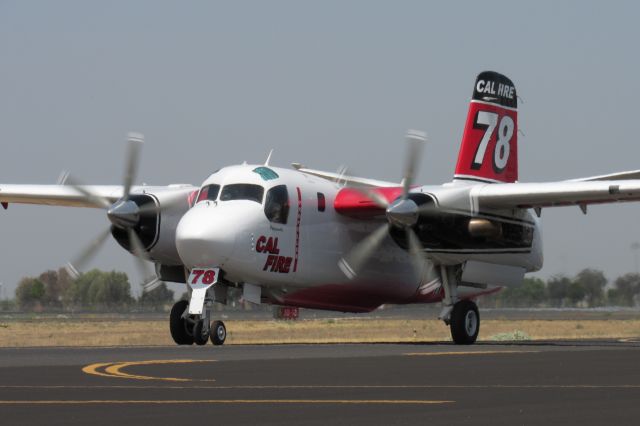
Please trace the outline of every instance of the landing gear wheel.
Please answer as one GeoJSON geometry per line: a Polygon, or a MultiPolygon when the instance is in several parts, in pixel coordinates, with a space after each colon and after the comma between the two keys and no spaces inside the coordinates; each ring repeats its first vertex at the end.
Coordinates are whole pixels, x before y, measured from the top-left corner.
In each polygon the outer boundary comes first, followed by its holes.
{"type": "Polygon", "coordinates": [[[209,339],[209,333],[204,331],[205,320],[198,320],[195,324],[193,328],[193,338],[194,342],[198,345],[205,345],[209,339]]]}
{"type": "Polygon", "coordinates": [[[474,302],[468,300],[464,300],[455,304],[451,313],[450,326],[451,334],[453,341],[457,344],[473,344],[476,340],[479,332],[480,324],[480,318],[477,306],[474,302]]]}
{"type": "Polygon", "coordinates": [[[188,301],[182,300],[175,303],[171,309],[170,318],[170,333],[175,343],[179,345],[190,345],[194,343],[194,339],[187,331],[187,325],[185,320],[182,315],[188,307],[188,301]]]}
{"type": "Polygon", "coordinates": [[[210,337],[212,345],[223,345],[226,339],[226,327],[222,321],[217,320],[212,323],[210,330],[210,337]]]}

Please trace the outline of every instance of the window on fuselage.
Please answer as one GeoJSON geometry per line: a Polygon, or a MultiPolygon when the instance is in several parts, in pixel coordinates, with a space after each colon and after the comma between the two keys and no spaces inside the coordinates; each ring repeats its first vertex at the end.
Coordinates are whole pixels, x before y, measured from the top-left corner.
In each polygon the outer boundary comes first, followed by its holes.
{"type": "Polygon", "coordinates": [[[285,185],[280,185],[269,189],[266,196],[264,212],[270,222],[277,223],[286,224],[288,219],[289,207],[288,191],[285,185]]]}
{"type": "Polygon", "coordinates": [[[326,201],[325,197],[323,193],[318,192],[317,194],[318,206],[318,211],[320,212],[324,212],[326,208],[326,201]]]}
{"type": "Polygon", "coordinates": [[[243,200],[247,200],[254,201],[262,205],[262,200],[264,192],[264,188],[260,185],[248,184],[230,184],[224,186],[220,195],[220,201],[243,200]]]}
{"type": "Polygon", "coordinates": [[[196,204],[198,202],[207,200],[214,201],[217,199],[220,189],[220,185],[213,184],[205,186],[201,189],[197,199],[196,204]]]}

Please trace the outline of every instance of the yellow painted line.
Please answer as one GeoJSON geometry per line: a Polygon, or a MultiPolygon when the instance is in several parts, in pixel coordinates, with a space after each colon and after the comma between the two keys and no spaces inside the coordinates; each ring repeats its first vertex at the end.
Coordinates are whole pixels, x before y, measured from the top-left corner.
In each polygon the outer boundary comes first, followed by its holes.
{"type": "Polygon", "coordinates": [[[161,386],[112,385],[0,385],[0,389],[84,389],[88,390],[95,389],[121,389],[144,390],[186,390],[190,389],[197,390],[271,390],[322,389],[441,389],[640,389],[640,384],[601,385],[577,384],[558,385],[554,384],[513,385],[494,384],[484,385],[474,385],[469,385],[244,385],[200,386],[196,385],[188,386],[179,386],[175,385],[161,386]]]}
{"type": "MultiPolygon", "coordinates": [[[[186,382],[197,381],[192,379],[168,377],[161,377],[138,375],[130,374],[120,371],[125,368],[134,366],[151,365],[180,364],[194,363],[215,362],[215,360],[147,360],[145,361],[130,361],[114,363],[96,363],[83,367],[82,371],[87,374],[113,378],[122,378],[140,380],[156,380],[176,382],[186,382]],[[103,372],[98,370],[105,368],[103,372]]],[[[216,381],[213,379],[201,379],[197,382],[211,382],[216,381]]]]}
{"type": "Polygon", "coordinates": [[[98,404],[102,405],[151,404],[157,405],[170,404],[350,404],[373,405],[416,405],[439,404],[448,404],[456,402],[449,400],[342,400],[302,399],[211,399],[209,400],[35,400],[31,401],[27,400],[0,400],[0,405],[81,405],[98,404]]]}
{"type": "Polygon", "coordinates": [[[505,350],[503,351],[460,351],[438,352],[413,352],[403,354],[406,356],[444,356],[467,355],[477,355],[500,354],[517,354],[534,353],[538,353],[542,351],[529,351],[517,350],[513,351],[505,350]]]}
{"type": "Polygon", "coordinates": [[[86,366],[82,368],[82,371],[87,374],[106,377],[112,377],[114,376],[98,371],[98,369],[111,365],[113,363],[94,363],[96,364],[91,364],[86,366]]]}

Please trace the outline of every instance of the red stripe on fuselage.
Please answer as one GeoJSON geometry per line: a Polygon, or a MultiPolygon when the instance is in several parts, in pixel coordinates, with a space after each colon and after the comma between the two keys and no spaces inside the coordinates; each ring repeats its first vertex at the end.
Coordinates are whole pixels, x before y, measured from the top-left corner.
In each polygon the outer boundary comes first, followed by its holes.
{"type": "Polygon", "coordinates": [[[297,272],[299,252],[300,228],[301,220],[302,206],[302,202],[301,191],[299,187],[297,187],[298,206],[296,226],[296,233],[295,252],[294,265],[293,272],[297,272]]]}

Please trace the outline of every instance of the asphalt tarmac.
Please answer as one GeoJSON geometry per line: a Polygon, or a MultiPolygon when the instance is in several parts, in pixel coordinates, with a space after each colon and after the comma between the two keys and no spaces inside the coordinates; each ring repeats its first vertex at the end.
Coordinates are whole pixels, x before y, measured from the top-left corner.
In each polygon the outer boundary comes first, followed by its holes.
{"type": "Polygon", "coordinates": [[[0,348],[0,424],[5,425],[106,425],[123,424],[176,425],[194,424],[261,425],[417,425],[611,424],[637,424],[640,417],[640,341],[559,342],[532,342],[520,344],[478,344],[464,348],[450,344],[301,345],[172,347],[56,348],[0,348]]]}

